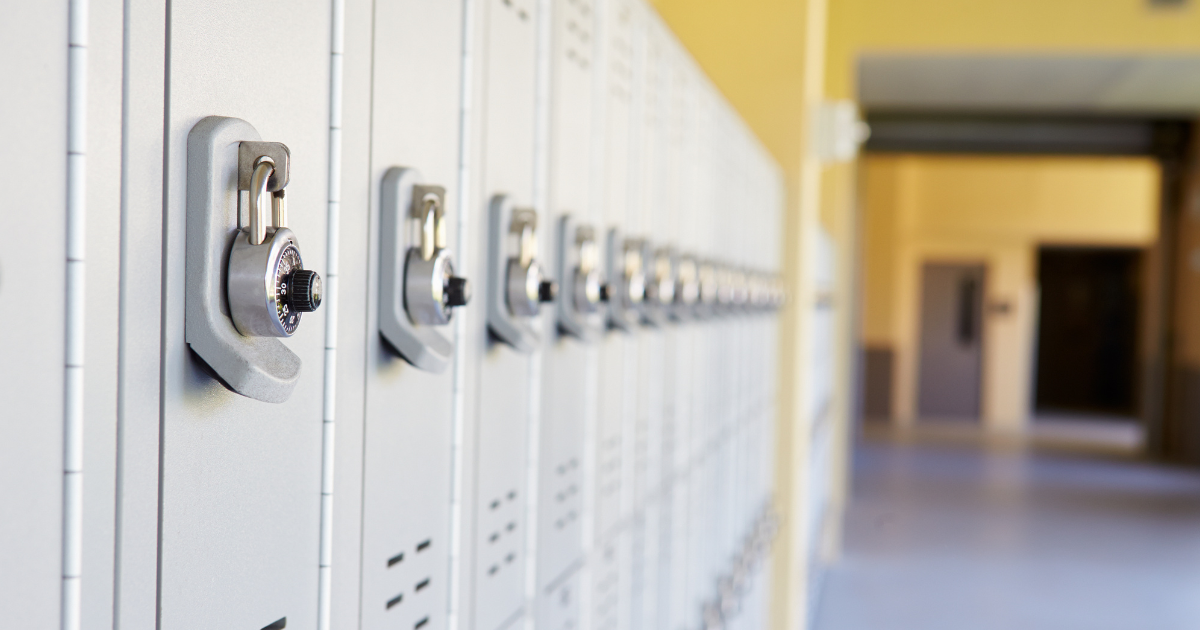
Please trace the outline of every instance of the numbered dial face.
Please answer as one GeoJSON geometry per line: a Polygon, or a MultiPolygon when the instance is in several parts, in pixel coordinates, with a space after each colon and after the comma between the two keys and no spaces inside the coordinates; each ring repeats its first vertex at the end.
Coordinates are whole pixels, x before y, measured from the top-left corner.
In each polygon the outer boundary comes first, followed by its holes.
{"type": "Polygon", "coordinates": [[[288,244],[280,254],[275,267],[275,298],[276,314],[280,323],[289,336],[298,328],[301,313],[292,307],[292,293],[294,289],[292,285],[293,272],[303,269],[302,259],[296,245],[288,244]]]}

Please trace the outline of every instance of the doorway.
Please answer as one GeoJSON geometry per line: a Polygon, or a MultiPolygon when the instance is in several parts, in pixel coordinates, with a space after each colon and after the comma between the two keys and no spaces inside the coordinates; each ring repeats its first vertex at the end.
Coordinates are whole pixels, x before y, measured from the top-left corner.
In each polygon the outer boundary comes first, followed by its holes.
{"type": "Polygon", "coordinates": [[[1038,255],[1038,276],[1040,291],[1039,329],[1035,389],[1035,408],[1038,413],[1082,414],[1128,418],[1136,414],[1137,394],[1137,347],[1141,257],[1140,250],[1128,248],[1062,247],[1040,247],[1038,255]]]}
{"type": "Polygon", "coordinates": [[[926,263],[922,270],[921,315],[918,396],[918,415],[924,419],[978,420],[981,406],[982,324],[985,267],[979,264],[926,263]]]}

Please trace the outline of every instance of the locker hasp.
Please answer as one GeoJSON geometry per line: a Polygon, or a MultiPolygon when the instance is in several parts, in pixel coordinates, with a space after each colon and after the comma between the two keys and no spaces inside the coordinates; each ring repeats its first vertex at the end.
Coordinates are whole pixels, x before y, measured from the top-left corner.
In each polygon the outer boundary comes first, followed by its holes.
{"type": "Polygon", "coordinates": [[[425,184],[420,172],[414,168],[392,167],[385,173],[382,183],[380,229],[380,330],[383,337],[405,360],[422,370],[438,373],[447,368],[455,346],[439,329],[450,323],[455,309],[466,305],[471,299],[471,282],[456,273],[452,252],[447,247],[447,228],[445,214],[445,191],[444,187],[425,184]]]}
{"type": "Polygon", "coordinates": [[[507,195],[499,194],[492,198],[489,210],[489,284],[487,310],[488,328],[495,337],[522,353],[531,352],[541,341],[531,322],[540,312],[542,303],[555,301],[558,295],[558,283],[545,277],[537,253],[538,214],[533,208],[515,208],[512,199],[507,195]]]}

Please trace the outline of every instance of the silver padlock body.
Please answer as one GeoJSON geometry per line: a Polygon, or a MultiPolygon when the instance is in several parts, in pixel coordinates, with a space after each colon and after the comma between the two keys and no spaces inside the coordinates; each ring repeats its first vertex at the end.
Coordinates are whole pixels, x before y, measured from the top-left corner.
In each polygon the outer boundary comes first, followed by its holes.
{"type": "Polygon", "coordinates": [[[521,264],[517,258],[510,258],[508,268],[506,287],[506,295],[509,309],[514,316],[531,317],[538,315],[540,309],[539,292],[539,287],[543,278],[540,265],[535,259],[526,266],[521,264]]]}
{"type": "Polygon", "coordinates": [[[601,280],[600,273],[595,270],[585,273],[577,269],[574,281],[574,299],[576,311],[588,314],[597,312],[599,307],[601,288],[601,280]]]}
{"type": "Polygon", "coordinates": [[[646,294],[646,279],[644,273],[640,271],[635,271],[627,275],[625,279],[625,290],[622,297],[625,301],[627,308],[634,308],[640,305],[643,301],[646,294]]]}
{"type": "Polygon", "coordinates": [[[229,259],[227,279],[227,293],[231,317],[236,328],[243,336],[270,337],[290,337],[298,327],[301,315],[288,306],[286,298],[290,289],[282,280],[293,271],[304,268],[295,235],[287,228],[268,229],[266,241],[259,245],[250,244],[248,231],[238,231],[229,259]]]}
{"type": "Polygon", "coordinates": [[[414,324],[435,326],[448,324],[452,317],[452,309],[447,306],[445,288],[454,273],[453,261],[449,251],[444,249],[438,250],[433,258],[425,260],[419,248],[411,248],[408,253],[405,266],[405,309],[414,324]]]}
{"type": "Polygon", "coordinates": [[[669,304],[674,301],[675,289],[675,280],[668,274],[663,274],[658,276],[652,286],[653,290],[650,293],[654,300],[656,306],[660,306],[669,304]]]}

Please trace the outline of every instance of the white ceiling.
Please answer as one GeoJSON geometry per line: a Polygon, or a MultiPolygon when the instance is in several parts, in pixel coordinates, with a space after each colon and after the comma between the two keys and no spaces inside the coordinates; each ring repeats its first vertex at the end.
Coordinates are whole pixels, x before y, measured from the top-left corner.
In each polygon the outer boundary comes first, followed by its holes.
{"type": "Polygon", "coordinates": [[[1097,56],[1081,57],[1059,56],[981,56],[868,54],[859,59],[859,95],[861,104],[867,109],[942,109],[1008,111],[1089,111],[1109,113],[1156,113],[1187,114],[1200,112],[1200,56],[1097,56]]]}

